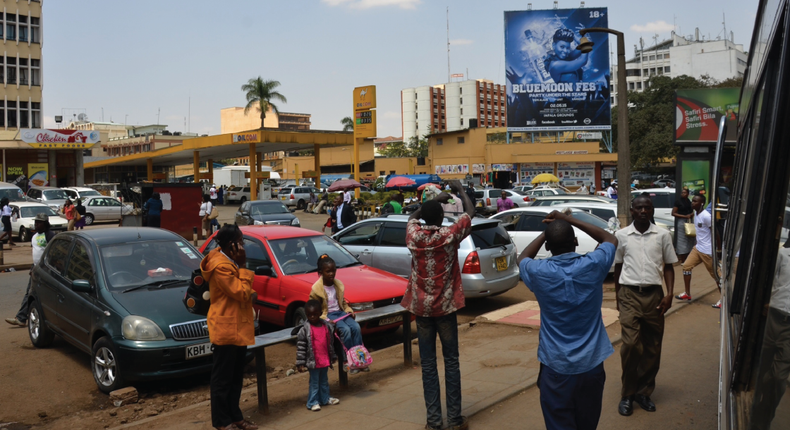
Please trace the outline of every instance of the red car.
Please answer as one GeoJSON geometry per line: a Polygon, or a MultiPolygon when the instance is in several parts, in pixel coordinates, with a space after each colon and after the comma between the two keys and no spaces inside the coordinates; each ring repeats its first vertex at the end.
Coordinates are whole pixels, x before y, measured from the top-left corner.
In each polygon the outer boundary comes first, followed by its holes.
{"type": "MultiPolygon", "coordinates": [[[[246,268],[256,273],[253,288],[259,295],[254,304],[259,320],[281,326],[293,326],[301,324],[306,318],[303,306],[308,299],[311,287],[319,277],[316,265],[319,255],[328,254],[337,264],[336,278],[345,284],[345,298],[356,313],[401,302],[408,281],[399,276],[364,265],[344,248],[322,233],[297,227],[266,225],[240,227],[244,237],[244,246],[247,257],[246,268]]],[[[396,329],[403,319],[399,316],[361,323],[364,332],[396,329]]],[[[213,234],[199,250],[205,255],[217,246],[213,234]]]]}

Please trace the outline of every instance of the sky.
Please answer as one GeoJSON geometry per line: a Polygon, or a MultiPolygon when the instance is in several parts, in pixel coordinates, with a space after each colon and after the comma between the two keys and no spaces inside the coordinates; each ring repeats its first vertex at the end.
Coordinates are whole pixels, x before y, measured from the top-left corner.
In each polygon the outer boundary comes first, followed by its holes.
{"type": "MultiPolygon", "coordinates": [[[[526,9],[528,1],[430,0],[133,0],[47,0],[43,2],[43,88],[44,128],[55,128],[54,115],[64,115],[64,121],[83,111],[91,121],[112,121],[131,125],[166,124],[169,130],[209,134],[220,134],[220,109],[247,104],[241,86],[253,77],[280,81],[279,90],[289,101],[279,105],[280,111],[312,114],[312,130],[339,130],[341,118],[352,115],[352,93],[354,86],[377,85],[378,136],[401,136],[400,93],[401,89],[448,82],[447,31],[447,7],[449,11],[450,71],[475,79],[486,79],[505,84],[503,11],[526,9]]],[[[723,36],[724,25],[748,51],[758,4],[758,0],[683,0],[639,1],[627,0],[586,1],[586,7],[609,7],[609,27],[624,32],[627,58],[632,57],[641,36],[646,46],[669,38],[673,28],[680,35],[692,35],[697,27],[706,39],[723,36]]],[[[532,9],[552,9],[553,0],[534,0],[532,9]]],[[[581,1],[559,0],[559,8],[578,8],[581,1]]],[[[614,49],[616,40],[611,36],[609,45],[614,49]]]]}

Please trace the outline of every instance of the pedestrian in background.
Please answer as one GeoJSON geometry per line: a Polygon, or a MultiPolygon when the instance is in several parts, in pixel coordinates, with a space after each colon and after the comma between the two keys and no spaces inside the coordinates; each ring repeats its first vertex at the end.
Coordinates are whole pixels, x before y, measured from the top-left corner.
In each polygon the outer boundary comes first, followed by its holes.
{"type": "Polygon", "coordinates": [[[457,311],[465,306],[465,302],[458,260],[459,243],[471,233],[471,220],[474,215],[474,208],[459,181],[451,181],[451,188],[462,200],[465,211],[452,226],[442,226],[444,215],[442,204],[451,198],[449,193],[441,193],[434,199],[425,201],[409,218],[406,234],[406,244],[412,254],[411,273],[401,305],[416,316],[417,330],[422,372],[424,397],[427,413],[427,430],[440,430],[443,424],[440,395],[440,387],[436,359],[436,336],[441,340],[445,372],[446,400],[448,424],[450,430],[464,430],[468,428],[468,419],[461,415],[462,404],[458,344],[457,311]]]}
{"type": "MultiPolygon", "coordinates": [[[[35,233],[31,239],[32,253],[32,266],[29,272],[32,274],[33,268],[39,263],[49,241],[54,237],[55,233],[50,230],[50,225],[48,216],[44,213],[38,213],[34,220],[35,233]]],[[[28,298],[32,281],[30,279],[19,310],[17,314],[14,318],[6,318],[5,321],[10,324],[26,328],[27,324],[29,311],[29,303],[28,298]]]]}
{"type": "Polygon", "coordinates": [[[225,430],[238,428],[244,430],[254,430],[258,427],[245,419],[239,406],[242,387],[247,346],[254,344],[254,314],[252,304],[257,295],[252,289],[254,273],[244,268],[246,261],[246,254],[243,244],[243,236],[239,226],[227,224],[220,229],[215,238],[218,247],[211,251],[201,262],[200,267],[203,278],[209,283],[209,291],[211,302],[207,317],[208,330],[213,352],[213,363],[210,382],[212,424],[215,428],[225,430]]]}
{"type": "Polygon", "coordinates": [[[332,212],[332,217],[335,221],[333,227],[333,233],[339,232],[355,223],[357,219],[351,204],[350,192],[347,193],[338,195],[335,201],[336,210],[332,212]]]}
{"type": "Polygon", "coordinates": [[[224,196],[226,188],[225,184],[224,186],[223,184],[217,191],[218,202],[220,205],[224,205],[224,196]]]}
{"type": "Polygon", "coordinates": [[[209,215],[210,215],[213,208],[214,207],[210,200],[210,196],[207,194],[203,194],[203,202],[200,204],[199,215],[201,219],[202,226],[202,230],[206,232],[206,237],[210,236],[213,232],[212,220],[209,219],[209,215]]]}
{"type": "Polygon", "coordinates": [[[320,317],[322,304],[319,300],[309,299],[304,306],[306,316],[306,320],[299,329],[297,336],[297,350],[296,367],[300,372],[309,371],[309,390],[307,403],[306,407],[312,411],[320,411],[322,405],[339,405],[339,399],[330,396],[328,378],[328,370],[337,359],[333,344],[334,327],[331,322],[325,320],[320,317]]]}
{"type": "Polygon", "coordinates": [[[0,220],[2,221],[3,231],[2,235],[0,235],[0,249],[2,249],[2,240],[8,237],[9,246],[13,246],[17,245],[13,241],[12,230],[11,217],[13,213],[12,209],[9,203],[9,199],[7,197],[3,197],[0,201],[0,220]]]}
{"type": "Polygon", "coordinates": [[[671,308],[675,279],[673,265],[677,260],[669,232],[650,222],[654,213],[653,203],[647,194],[640,194],[631,203],[632,224],[614,233],[619,243],[615,257],[615,272],[614,276],[617,308],[620,313],[622,344],[620,352],[621,356],[622,376],[621,400],[617,411],[624,416],[632,415],[634,400],[646,411],[653,412],[657,408],[650,398],[655,388],[655,379],[659,369],[664,327],[664,314],[671,308]],[[668,291],[665,296],[662,286],[662,277],[668,291]]]}
{"type": "MultiPolygon", "coordinates": [[[[704,210],[705,201],[705,197],[701,195],[695,195],[691,202],[693,211],[692,218],[696,232],[696,242],[683,264],[683,276],[685,291],[682,295],[676,296],[677,299],[691,301],[690,290],[690,285],[692,277],[692,269],[702,263],[716,283],[716,275],[714,271],[712,256],[713,251],[712,240],[711,215],[708,211],[704,210]]],[[[715,308],[720,308],[722,302],[719,300],[716,304],[712,305],[715,308]]]]}
{"type": "MultiPolygon", "coordinates": [[[[681,194],[675,201],[671,215],[675,218],[676,246],[676,253],[681,263],[685,261],[695,244],[695,237],[685,235],[685,223],[692,223],[693,213],[692,205],[689,196],[689,188],[683,187],[681,194]]],[[[690,295],[688,299],[690,300],[690,295]]]]}
{"type": "Polygon", "coordinates": [[[603,283],[614,260],[618,242],[615,236],[600,228],[554,210],[542,221],[548,224],[543,232],[524,249],[519,257],[519,274],[526,285],[535,295],[542,311],[538,351],[540,366],[538,385],[546,429],[596,429],[600,418],[604,386],[606,377],[603,363],[614,351],[602,320],[603,283]],[[574,233],[574,226],[601,244],[592,252],[582,255],[576,253],[578,241],[574,233]],[[549,259],[534,260],[543,244],[552,255],[549,259]]]}
{"type": "Polygon", "coordinates": [[[161,225],[161,213],[163,209],[163,204],[159,193],[153,192],[151,197],[144,205],[144,207],[147,211],[146,221],[148,227],[154,227],[159,228],[161,225]]]}
{"type": "Polygon", "coordinates": [[[476,203],[476,199],[475,190],[474,186],[472,182],[468,182],[466,190],[466,193],[473,205],[473,207],[476,203]]]}
{"type": "Polygon", "coordinates": [[[314,192],[310,190],[310,199],[304,211],[306,213],[312,211],[313,209],[317,204],[317,198],[314,192]]]}
{"type": "Polygon", "coordinates": [[[70,199],[66,199],[66,200],[62,209],[62,212],[67,220],[68,224],[67,231],[73,231],[76,223],[76,216],[77,212],[75,207],[70,199]]]}
{"type": "Polygon", "coordinates": [[[502,212],[513,208],[514,204],[512,200],[508,198],[506,191],[502,190],[500,198],[497,201],[497,212],[502,212]]]}
{"type": "Polygon", "coordinates": [[[218,197],[216,185],[212,184],[209,190],[209,194],[211,203],[216,206],[218,197]]]}
{"type": "Polygon", "coordinates": [[[78,198],[74,201],[76,202],[75,207],[76,212],[79,214],[79,219],[75,223],[75,230],[80,230],[84,229],[86,222],[84,217],[86,213],[86,209],[82,202],[81,198],[78,198]]]}

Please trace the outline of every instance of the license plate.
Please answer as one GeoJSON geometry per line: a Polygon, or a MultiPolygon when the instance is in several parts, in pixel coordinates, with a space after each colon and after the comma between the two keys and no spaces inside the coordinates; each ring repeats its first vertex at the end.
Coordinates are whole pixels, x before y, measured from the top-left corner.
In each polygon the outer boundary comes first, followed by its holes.
{"type": "Polygon", "coordinates": [[[398,315],[398,316],[388,318],[384,318],[380,320],[379,321],[379,326],[384,326],[392,324],[397,322],[401,322],[403,320],[403,316],[402,315],[398,315]]]}
{"type": "Polygon", "coordinates": [[[481,208],[483,207],[483,203],[481,202],[477,202],[476,207],[480,207],[481,208]]]}
{"type": "Polygon", "coordinates": [[[508,268],[508,264],[507,257],[503,256],[501,257],[496,257],[495,261],[496,263],[496,267],[498,271],[503,271],[507,269],[508,268]]]}
{"type": "Polygon", "coordinates": [[[209,342],[207,343],[193,345],[186,347],[186,359],[190,359],[213,354],[212,353],[211,348],[211,343],[209,342]]]}
{"type": "Polygon", "coordinates": [[[287,197],[286,196],[282,196],[281,199],[282,200],[287,200],[287,197]]]}

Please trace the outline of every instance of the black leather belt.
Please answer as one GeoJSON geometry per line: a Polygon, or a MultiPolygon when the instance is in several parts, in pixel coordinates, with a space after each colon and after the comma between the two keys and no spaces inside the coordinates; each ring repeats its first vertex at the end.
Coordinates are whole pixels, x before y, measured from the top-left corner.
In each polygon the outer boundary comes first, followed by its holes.
{"type": "Polygon", "coordinates": [[[652,291],[655,288],[659,288],[662,286],[660,285],[652,285],[642,286],[630,285],[620,284],[623,286],[627,287],[640,293],[648,292],[652,291]]]}

